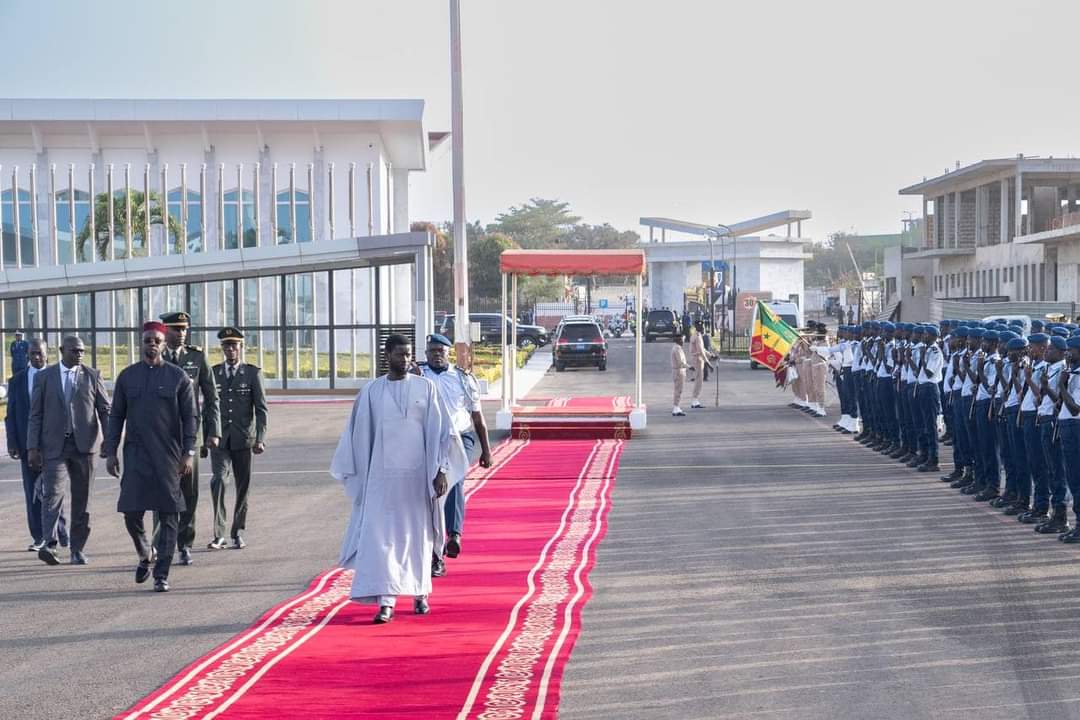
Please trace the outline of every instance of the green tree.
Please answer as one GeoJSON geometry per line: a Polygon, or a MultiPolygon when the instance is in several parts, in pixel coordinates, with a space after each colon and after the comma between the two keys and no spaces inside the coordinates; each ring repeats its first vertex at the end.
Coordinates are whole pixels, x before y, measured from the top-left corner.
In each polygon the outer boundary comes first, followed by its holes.
{"type": "MultiPolygon", "coordinates": [[[[108,259],[110,254],[108,193],[100,193],[95,196],[94,211],[94,245],[97,258],[108,259]]],[[[147,227],[145,207],[146,197],[143,192],[131,190],[131,221],[133,238],[141,236],[144,240],[141,252],[133,247],[133,255],[146,255],[149,242],[149,228],[147,227]]],[[[123,236],[126,224],[126,207],[123,194],[114,195],[113,206],[113,219],[115,235],[123,236]]],[[[91,259],[86,247],[91,231],[89,217],[76,237],[76,257],[80,263],[91,259]]],[[[174,252],[181,253],[181,228],[178,220],[169,214],[168,219],[168,234],[172,239],[174,252]]],[[[162,225],[162,205],[158,194],[150,193],[150,225],[162,225]]],[[[117,254],[118,260],[126,255],[126,250],[120,247],[117,254]]]]}
{"type": "Polygon", "coordinates": [[[553,247],[564,236],[573,230],[581,221],[581,217],[572,214],[568,203],[555,200],[532,198],[529,202],[500,214],[486,228],[488,233],[501,233],[510,237],[519,247],[527,249],[541,249],[553,247]]]}

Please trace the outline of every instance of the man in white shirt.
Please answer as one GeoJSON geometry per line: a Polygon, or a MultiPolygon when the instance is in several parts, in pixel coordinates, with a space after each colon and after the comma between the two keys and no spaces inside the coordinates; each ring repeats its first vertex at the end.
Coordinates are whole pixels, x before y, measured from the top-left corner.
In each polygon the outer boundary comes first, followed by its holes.
{"type": "Polygon", "coordinates": [[[915,384],[914,423],[920,450],[920,462],[916,467],[921,472],[938,472],[938,459],[937,418],[940,412],[940,395],[939,384],[943,378],[944,358],[936,342],[939,332],[936,326],[929,324],[921,327],[921,337],[925,340],[918,345],[917,363],[913,363],[913,375],[915,384]]]}
{"type": "Polygon", "coordinates": [[[1033,487],[1031,508],[1017,517],[1023,524],[1035,524],[1045,521],[1049,508],[1049,468],[1039,435],[1038,412],[1042,380],[1048,366],[1045,358],[1049,344],[1049,336],[1041,332],[1036,332],[1027,337],[1029,363],[1027,369],[1019,379],[1021,386],[1021,396],[1019,411],[1019,426],[1033,487]]]}
{"type": "Polygon", "coordinates": [[[1064,380],[1060,394],[1062,403],[1058,418],[1059,434],[1067,484],[1074,498],[1073,509],[1076,520],[1074,527],[1058,538],[1069,544],[1080,543],[1080,503],[1075,499],[1080,498],[1080,335],[1073,335],[1066,342],[1068,349],[1068,368],[1063,374],[1064,380]]]}
{"type": "MultiPolygon", "coordinates": [[[[440,334],[433,334],[427,337],[426,352],[427,363],[420,366],[421,375],[435,384],[453,427],[461,437],[468,462],[464,464],[464,469],[477,460],[482,468],[491,467],[491,452],[485,418],[482,413],[479,386],[472,374],[448,362],[451,340],[440,334]]],[[[462,535],[465,512],[464,489],[464,475],[460,478],[450,478],[450,487],[445,502],[446,539],[436,538],[435,548],[436,554],[432,561],[432,573],[435,578],[446,574],[443,556],[456,558],[462,550],[462,535]]]]}

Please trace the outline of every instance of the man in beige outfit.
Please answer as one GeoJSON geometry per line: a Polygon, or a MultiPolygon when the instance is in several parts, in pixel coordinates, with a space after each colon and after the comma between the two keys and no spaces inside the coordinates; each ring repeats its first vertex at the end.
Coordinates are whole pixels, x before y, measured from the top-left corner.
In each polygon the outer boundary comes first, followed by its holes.
{"type": "Polygon", "coordinates": [[[707,352],[704,345],[704,325],[699,321],[694,323],[694,332],[690,339],[690,359],[694,372],[693,398],[691,404],[691,408],[696,409],[705,407],[700,401],[700,397],[706,364],[708,361],[707,352]]]}
{"type": "Polygon", "coordinates": [[[689,366],[683,348],[683,335],[676,333],[671,353],[671,362],[673,382],[673,416],[685,416],[685,412],[679,406],[686,376],[686,370],[689,366]]]}

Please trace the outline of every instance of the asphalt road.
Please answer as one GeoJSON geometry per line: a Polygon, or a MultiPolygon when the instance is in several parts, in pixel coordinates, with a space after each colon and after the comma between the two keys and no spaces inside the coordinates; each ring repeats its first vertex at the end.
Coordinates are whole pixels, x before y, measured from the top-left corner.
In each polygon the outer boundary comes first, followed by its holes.
{"type": "MultiPolygon", "coordinates": [[[[607,529],[591,579],[596,593],[584,612],[583,630],[564,677],[561,718],[904,718],[1080,718],[1080,651],[1072,634],[1080,604],[1080,550],[1040,536],[926,476],[901,468],[828,429],[831,423],[790,410],[766,371],[751,372],[744,363],[720,365],[721,408],[712,408],[713,383],[705,385],[709,408],[670,418],[669,346],[647,344],[646,387],[650,427],[627,444],[607,529]]],[[[0,718],[107,717],[147,694],[189,661],[227,639],[334,562],[346,518],[341,491],[324,471],[349,405],[274,405],[268,453],[257,460],[246,551],[203,551],[210,535],[208,467],[204,467],[196,565],[172,571],[173,592],[161,596],[133,583],[133,552],[115,508],[117,483],[98,469],[88,567],[46,567],[28,552],[16,463],[0,466],[0,718]]],[[[552,371],[534,392],[538,395],[632,393],[630,340],[614,341],[609,370],[552,371]]]]}

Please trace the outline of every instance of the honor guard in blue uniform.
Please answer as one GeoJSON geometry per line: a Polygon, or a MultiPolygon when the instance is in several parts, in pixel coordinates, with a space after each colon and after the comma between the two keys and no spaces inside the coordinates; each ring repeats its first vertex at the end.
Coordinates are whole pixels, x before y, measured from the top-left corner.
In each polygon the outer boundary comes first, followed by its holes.
{"type": "MultiPolygon", "coordinates": [[[[491,467],[491,453],[486,422],[482,413],[478,383],[470,373],[450,363],[448,354],[452,344],[448,338],[440,334],[428,335],[426,346],[426,363],[419,365],[420,374],[433,382],[456,430],[460,434],[469,463],[478,462],[484,468],[491,467]]],[[[432,576],[445,576],[446,569],[441,556],[455,558],[461,553],[465,506],[463,482],[454,482],[445,502],[446,530],[445,546],[441,544],[443,539],[437,538],[432,567],[432,576]]]]}
{"type": "Polygon", "coordinates": [[[29,364],[29,342],[24,339],[24,334],[20,329],[14,333],[15,339],[11,344],[9,349],[12,362],[12,374],[17,373],[27,368],[29,364]]]}
{"type": "Polygon", "coordinates": [[[210,367],[205,353],[201,347],[187,343],[187,335],[190,325],[190,316],[187,312],[178,311],[161,315],[160,320],[167,328],[166,343],[163,353],[165,361],[181,368],[193,383],[197,407],[197,433],[201,425],[202,448],[196,456],[191,474],[181,479],[181,486],[187,508],[181,512],[177,540],[180,566],[192,564],[191,550],[196,534],[196,513],[199,491],[199,457],[206,457],[208,450],[218,446],[221,436],[217,388],[211,376],[210,367]]]}
{"type": "Polygon", "coordinates": [[[220,411],[222,431],[220,445],[210,450],[212,465],[211,491],[214,515],[214,537],[207,547],[212,550],[224,549],[230,545],[225,540],[226,526],[226,489],[232,479],[235,484],[235,500],[230,535],[232,549],[242,549],[247,546],[241,533],[245,530],[253,455],[264,453],[268,419],[268,408],[262,383],[261,368],[242,362],[244,334],[235,327],[225,327],[218,334],[225,360],[213,367],[213,377],[220,399],[220,411]]]}

